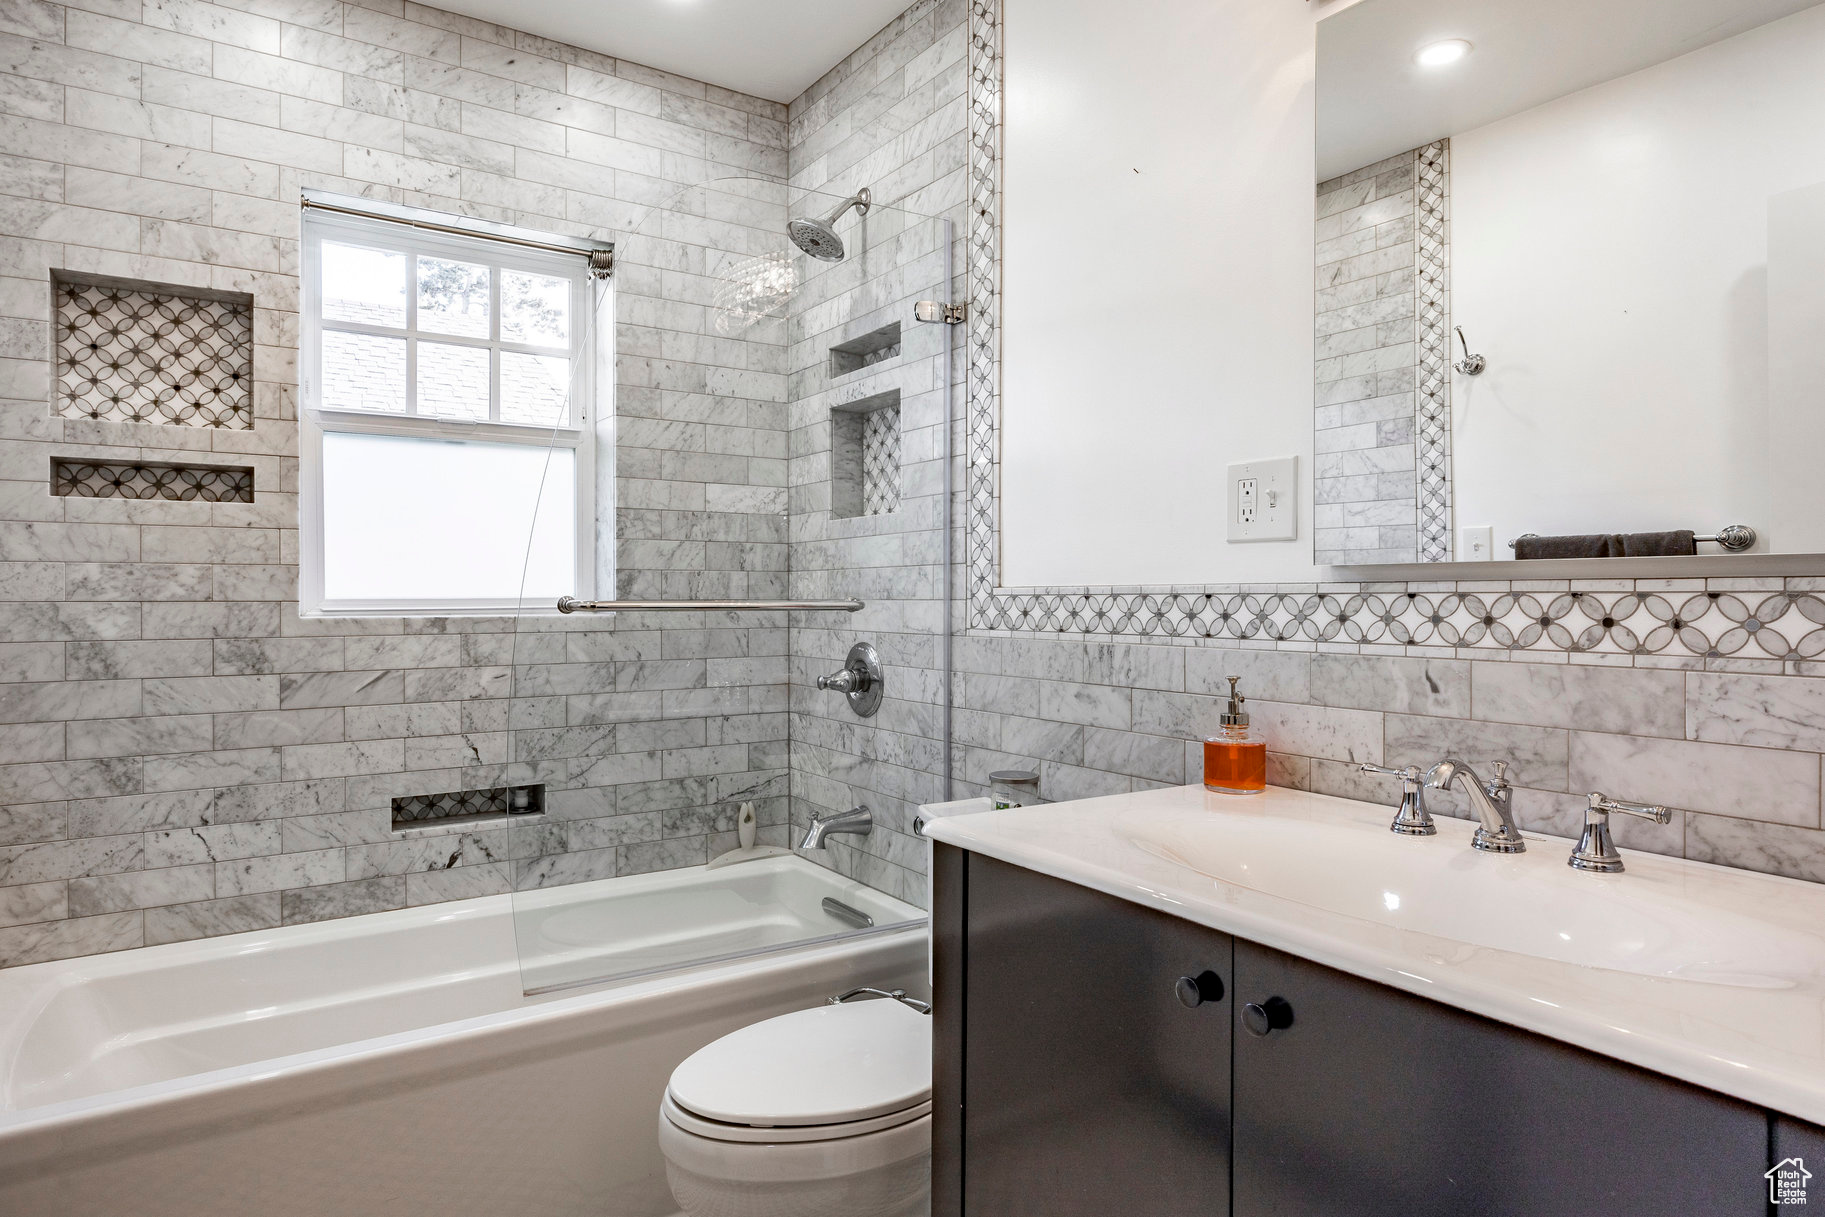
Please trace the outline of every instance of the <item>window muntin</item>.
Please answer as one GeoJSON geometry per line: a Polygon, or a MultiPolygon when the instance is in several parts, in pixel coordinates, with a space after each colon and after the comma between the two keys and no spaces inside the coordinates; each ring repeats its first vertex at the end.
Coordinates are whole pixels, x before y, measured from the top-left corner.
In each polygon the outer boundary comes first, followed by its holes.
{"type": "Polygon", "coordinates": [[[488,239],[445,236],[394,223],[305,212],[301,344],[301,611],[308,615],[442,615],[552,606],[559,595],[594,595],[594,421],[589,407],[596,369],[595,335],[589,321],[595,291],[584,258],[528,250],[488,239]]]}

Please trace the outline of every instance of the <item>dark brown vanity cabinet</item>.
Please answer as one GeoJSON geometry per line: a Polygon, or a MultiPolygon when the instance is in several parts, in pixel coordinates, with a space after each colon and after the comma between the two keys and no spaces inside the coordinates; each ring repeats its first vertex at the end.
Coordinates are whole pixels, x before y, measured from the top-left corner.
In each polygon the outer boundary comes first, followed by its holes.
{"type": "Polygon", "coordinates": [[[1106,895],[973,855],[968,858],[969,906],[964,982],[969,998],[962,1012],[964,1111],[961,1148],[963,1212],[996,1217],[1061,1217],[1068,1214],[1131,1214],[1135,1217],[1221,1217],[1229,1212],[1230,1096],[1230,940],[1220,934],[1106,895]]]}
{"type": "Polygon", "coordinates": [[[1401,1217],[1637,1217],[1763,1215],[1769,1120],[1762,1109],[1244,941],[1236,941],[1234,972],[1239,1003],[1279,997],[1288,1004],[1292,1024],[1258,1036],[1239,1029],[1234,1045],[1234,1213],[1287,1217],[1338,1217],[1342,1214],[1397,1214],[1401,1217]]]}
{"type": "Polygon", "coordinates": [[[1637,1217],[1766,1215],[1765,1171],[1776,1128],[1762,1109],[1244,941],[1054,878],[939,845],[934,866],[935,1017],[934,1217],[1373,1217],[1637,1217]]]}

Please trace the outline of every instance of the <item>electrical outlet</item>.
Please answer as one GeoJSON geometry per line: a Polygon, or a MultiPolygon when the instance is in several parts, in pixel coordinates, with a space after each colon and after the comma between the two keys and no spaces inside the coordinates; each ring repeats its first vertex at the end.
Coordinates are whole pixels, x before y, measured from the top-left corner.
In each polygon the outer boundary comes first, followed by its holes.
{"type": "Polygon", "coordinates": [[[1289,457],[1228,466],[1227,491],[1227,539],[1232,542],[1292,540],[1297,537],[1296,503],[1297,487],[1297,458],[1289,457]]]}
{"type": "Polygon", "coordinates": [[[1493,526],[1467,526],[1460,529],[1459,536],[1458,561],[1494,561],[1493,544],[1493,526]]]}

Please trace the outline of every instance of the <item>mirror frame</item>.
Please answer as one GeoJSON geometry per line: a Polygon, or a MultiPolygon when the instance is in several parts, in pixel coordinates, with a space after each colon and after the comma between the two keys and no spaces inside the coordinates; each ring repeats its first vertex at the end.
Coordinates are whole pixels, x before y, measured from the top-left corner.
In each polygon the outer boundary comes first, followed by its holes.
{"type": "MultiPolygon", "coordinates": [[[[1289,591],[1287,585],[1223,582],[1196,585],[1003,587],[1000,582],[999,476],[1002,82],[1001,0],[970,0],[966,170],[968,180],[966,390],[964,433],[965,518],[962,524],[966,630],[1116,636],[1256,639],[1262,641],[1423,641],[1413,628],[1380,636],[1360,628],[1365,611],[1387,624],[1401,614],[1391,612],[1388,597],[1447,594],[1497,597],[1509,592],[1552,599],[1558,588],[1503,587],[1527,581],[1598,581],[1633,596],[1635,580],[1681,580],[1695,585],[1723,577],[1759,580],[1751,594],[1777,591],[1786,576],[1825,576],[1825,554],[1759,554],[1680,557],[1466,562],[1455,561],[1316,567],[1313,583],[1289,591]]],[[[1582,651],[1606,648],[1542,641],[1543,649],[1582,651]]],[[[1323,12],[1312,13],[1314,48],[1323,12]]]]}

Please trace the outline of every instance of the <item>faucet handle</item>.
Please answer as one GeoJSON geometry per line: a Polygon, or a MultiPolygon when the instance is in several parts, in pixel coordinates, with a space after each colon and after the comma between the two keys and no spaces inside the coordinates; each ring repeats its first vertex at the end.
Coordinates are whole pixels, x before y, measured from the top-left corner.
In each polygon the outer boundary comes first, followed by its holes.
{"type": "Polygon", "coordinates": [[[1494,775],[1490,783],[1491,790],[1505,790],[1509,788],[1509,784],[1507,780],[1507,771],[1510,763],[1500,760],[1493,762],[1494,775]]]}
{"type": "Polygon", "coordinates": [[[1652,820],[1660,824],[1668,824],[1671,818],[1671,810],[1663,805],[1612,799],[1601,792],[1591,792],[1588,797],[1587,821],[1592,813],[1600,813],[1605,817],[1612,812],[1618,812],[1652,820]]]}
{"type": "Polygon", "coordinates": [[[1568,860],[1568,865],[1575,869],[1601,873],[1620,873],[1626,868],[1611,838],[1608,820],[1610,813],[1619,812],[1665,824],[1671,820],[1671,810],[1662,805],[1612,799],[1601,792],[1591,792],[1588,797],[1583,830],[1568,860]]]}
{"type": "Polygon", "coordinates": [[[1402,783],[1402,799],[1398,813],[1390,825],[1390,831],[1402,835],[1419,836],[1436,834],[1437,828],[1425,807],[1423,797],[1425,772],[1414,764],[1400,769],[1364,763],[1357,766],[1360,773],[1399,778],[1402,783]]]}

